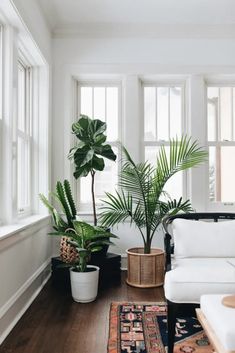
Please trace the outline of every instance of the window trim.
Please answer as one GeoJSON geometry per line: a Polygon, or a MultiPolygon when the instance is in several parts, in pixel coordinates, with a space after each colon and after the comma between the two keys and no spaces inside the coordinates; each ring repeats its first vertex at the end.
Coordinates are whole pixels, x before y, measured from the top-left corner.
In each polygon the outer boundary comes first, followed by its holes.
{"type": "MultiPolygon", "coordinates": [[[[219,146],[220,147],[235,146],[235,137],[233,134],[234,141],[221,141],[219,136],[220,132],[219,131],[219,127],[217,127],[216,141],[208,141],[208,106],[207,89],[210,87],[216,87],[220,88],[227,87],[235,88],[235,77],[231,74],[230,77],[220,78],[211,78],[205,77],[205,117],[205,140],[206,138],[205,144],[206,148],[209,154],[209,147],[215,147],[219,146]]],[[[235,212],[235,200],[230,202],[230,201],[226,202],[218,201],[210,201],[209,188],[209,158],[208,160],[206,171],[206,178],[208,185],[206,199],[206,209],[209,211],[219,211],[230,212],[228,211],[235,212]]],[[[234,116],[234,112],[232,109],[232,116],[234,116]]],[[[232,108],[234,108],[233,103],[232,104],[232,108]]],[[[218,119],[220,119],[220,115],[219,117],[218,119]]]]}
{"type": "MultiPolygon", "coordinates": [[[[108,79],[81,79],[75,78],[74,83],[73,116],[71,124],[79,117],[81,112],[79,107],[81,106],[80,99],[79,89],[82,87],[93,87],[91,88],[100,87],[114,87],[118,89],[118,137],[116,141],[111,141],[107,140],[106,142],[112,146],[118,149],[118,156],[121,156],[121,151],[120,142],[123,138],[122,119],[123,114],[122,107],[122,96],[123,92],[122,87],[122,81],[119,79],[115,79],[117,80],[106,78],[108,79]]],[[[70,172],[71,180],[73,180],[72,184],[75,196],[75,202],[78,202],[79,215],[80,214],[92,215],[91,203],[81,203],[80,198],[80,182],[73,177],[73,167],[70,162],[70,172]]],[[[118,157],[117,164],[117,174],[119,175],[121,168],[121,158],[118,157]]],[[[72,135],[70,141],[70,148],[73,146],[76,140],[72,135]]],[[[101,202],[96,202],[97,207],[102,204],[101,202]]],[[[98,209],[97,212],[98,215],[98,209]]]]}
{"type": "MultiPolygon", "coordinates": [[[[18,203],[18,167],[17,170],[17,176],[16,180],[17,190],[17,213],[19,218],[29,216],[32,212],[32,185],[34,182],[33,165],[32,160],[34,145],[32,139],[32,127],[33,113],[32,115],[33,109],[33,93],[32,89],[33,83],[33,71],[32,66],[29,65],[29,62],[25,62],[22,56],[22,51],[19,49],[18,68],[20,67],[24,70],[25,78],[25,132],[19,130],[18,125],[18,112],[17,110],[16,129],[16,137],[17,141],[16,142],[18,147],[18,137],[21,137],[24,141],[24,142],[29,144],[29,163],[28,174],[29,172],[28,178],[29,184],[28,188],[29,200],[29,204],[25,207],[19,208],[18,203]]],[[[16,155],[17,165],[18,161],[18,149],[16,155]]]]}
{"type": "MultiPolygon", "coordinates": [[[[182,98],[181,103],[181,107],[182,115],[181,119],[182,135],[186,133],[187,135],[187,127],[188,119],[186,106],[187,100],[186,92],[187,83],[185,78],[179,79],[173,77],[169,78],[164,79],[164,78],[153,80],[149,80],[141,79],[141,101],[142,103],[141,108],[141,112],[143,117],[141,127],[142,134],[141,135],[141,153],[140,157],[142,162],[146,161],[145,160],[145,147],[149,147],[153,146],[160,147],[163,145],[168,146],[170,145],[170,141],[163,140],[147,141],[145,140],[144,117],[144,87],[169,87],[167,88],[175,87],[181,87],[182,91],[181,96],[182,98]]],[[[182,196],[184,200],[189,198],[188,192],[189,194],[188,179],[189,179],[187,170],[182,173],[182,196]]],[[[169,112],[168,114],[168,120],[169,118],[169,112]]]]}
{"type": "Polygon", "coordinates": [[[7,234],[13,224],[20,223],[34,215],[44,215],[48,213],[44,206],[39,202],[38,193],[41,192],[47,194],[49,187],[49,129],[49,72],[49,66],[30,36],[26,30],[24,35],[20,35],[18,31],[12,26],[4,23],[2,32],[3,38],[3,106],[2,147],[2,163],[3,167],[0,174],[0,191],[4,200],[4,206],[1,210],[1,226],[3,226],[7,234]],[[34,121],[35,127],[32,128],[32,136],[35,149],[32,155],[35,184],[32,187],[33,192],[30,192],[31,207],[30,212],[25,212],[18,215],[17,208],[17,188],[16,184],[17,176],[16,156],[17,152],[17,89],[18,61],[19,57],[28,67],[31,61],[31,68],[33,76],[35,80],[32,84],[33,95],[32,100],[33,101],[32,114],[36,116],[34,121]],[[39,169],[41,173],[40,180],[37,175],[39,169]]]}

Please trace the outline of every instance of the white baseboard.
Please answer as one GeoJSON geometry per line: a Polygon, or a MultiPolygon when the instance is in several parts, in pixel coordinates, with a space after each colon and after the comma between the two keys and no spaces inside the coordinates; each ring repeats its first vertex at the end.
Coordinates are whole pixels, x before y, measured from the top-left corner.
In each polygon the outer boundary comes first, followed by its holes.
{"type": "Polygon", "coordinates": [[[0,333],[0,346],[10,332],[29,307],[40,292],[49,279],[51,275],[50,265],[51,259],[47,259],[35,272],[19,289],[0,309],[0,327],[4,328],[0,333]]]}

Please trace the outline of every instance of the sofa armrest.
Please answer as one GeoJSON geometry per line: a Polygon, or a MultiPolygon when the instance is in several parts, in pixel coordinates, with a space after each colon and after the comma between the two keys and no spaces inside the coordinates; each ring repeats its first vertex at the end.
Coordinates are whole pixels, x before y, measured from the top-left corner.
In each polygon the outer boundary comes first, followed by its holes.
{"type": "Polygon", "coordinates": [[[172,238],[170,234],[168,233],[166,233],[164,239],[164,244],[166,256],[165,259],[166,260],[165,265],[165,270],[167,271],[171,270],[171,257],[172,251],[171,238],[172,238]]]}

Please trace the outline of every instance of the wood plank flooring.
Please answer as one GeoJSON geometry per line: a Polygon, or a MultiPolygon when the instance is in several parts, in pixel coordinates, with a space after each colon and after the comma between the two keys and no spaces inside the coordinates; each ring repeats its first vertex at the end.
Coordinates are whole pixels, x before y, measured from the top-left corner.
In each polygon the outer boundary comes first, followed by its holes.
{"type": "Polygon", "coordinates": [[[163,288],[145,289],[134,288],[125,284],[125,271],[122,275],[122,280],[120,285],[110,286],[110,288],[101,290],[96,301],[88,304],[79,304],[74,302],[71,297],[55,290],[49,281],[42,291],[0,347],[0,353],[106,353],[109,325],[109,315],[110,303],[113,301],[128,301],[130,302],[147,301],[155,302],[164,300],[163,288]]]}

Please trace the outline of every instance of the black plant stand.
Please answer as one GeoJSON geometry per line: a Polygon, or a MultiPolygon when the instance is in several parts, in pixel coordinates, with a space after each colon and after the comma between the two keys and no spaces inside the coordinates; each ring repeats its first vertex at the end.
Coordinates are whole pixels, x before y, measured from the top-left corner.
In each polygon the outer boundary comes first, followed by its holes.
{"type": "MultiPolygon", "coordinates": [[[[99,286],[100,289],[108,287],[115,284],[119,284],[121,280],[121,256],[116,254],[111,253],[107,253],[106,256],[93,256],[90,263],[99,267],[100,267],[99,286]]],[[[58,290],[66,293],[71,292],[69,268],[65,268],[61,267],[63,261],[58,257],[53,257],[51,260],[52,282],[53,286],[58,290]]]]}

